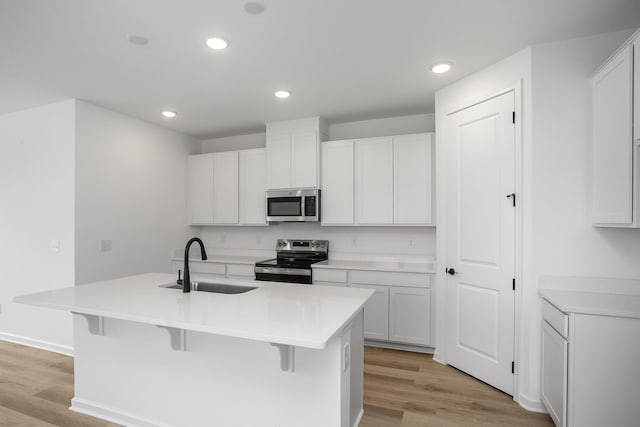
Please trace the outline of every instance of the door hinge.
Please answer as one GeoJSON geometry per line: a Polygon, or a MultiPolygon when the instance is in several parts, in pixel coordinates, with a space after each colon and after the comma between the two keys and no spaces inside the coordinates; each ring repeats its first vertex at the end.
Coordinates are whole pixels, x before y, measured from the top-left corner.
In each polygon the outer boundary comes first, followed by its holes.
{"type": "Polygon", "coordinates": [[[514,110],[512,113],[512,123],[515,124],[516,122],[516,114],[514,110]]]}
{"type": "Polygon", "coordinates": [[[515,286],[516,280],[514,277],[512,280],[512,285],[514,292],[515,290],[515,286]]]}
{"type": "Polygon", "coordinates": [[[513,361],[512,360],[511,369],[512,374],[516,373],[515,372],[515,362],[513,361]]]}

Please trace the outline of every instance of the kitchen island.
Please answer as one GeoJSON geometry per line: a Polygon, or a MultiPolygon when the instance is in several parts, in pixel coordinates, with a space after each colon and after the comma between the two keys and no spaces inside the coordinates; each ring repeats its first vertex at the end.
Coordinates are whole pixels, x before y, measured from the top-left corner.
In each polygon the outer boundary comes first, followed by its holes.
{"type": "Polygon", "coordinates": [[[70,409],[122,424],[144,426],[252,426],[279,427],[316,426],[356,426],[362,416],[363,396],[363,307],[372,294],[371,290],[219,279],[219,283],[252,286],[257,288],[241,294],[223,294],[204,292],[185,293],[164,286],[175,282],[175,276],[167,274],[146,274],[17,297],[16,302],[74,312],[74,350],[75,392],[70,409]]]}

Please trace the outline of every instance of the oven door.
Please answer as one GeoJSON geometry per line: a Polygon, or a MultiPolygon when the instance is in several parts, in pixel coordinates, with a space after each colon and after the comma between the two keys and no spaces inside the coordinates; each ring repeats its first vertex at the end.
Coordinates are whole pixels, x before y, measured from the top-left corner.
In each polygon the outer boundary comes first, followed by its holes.
{"type": "Polygon", "coordinates": [[[312,282],[311,269],[284,268],[280,267],[270,267],[255,265],[255,280],[267,281],[306,284],[311,284],[312,282]]]}

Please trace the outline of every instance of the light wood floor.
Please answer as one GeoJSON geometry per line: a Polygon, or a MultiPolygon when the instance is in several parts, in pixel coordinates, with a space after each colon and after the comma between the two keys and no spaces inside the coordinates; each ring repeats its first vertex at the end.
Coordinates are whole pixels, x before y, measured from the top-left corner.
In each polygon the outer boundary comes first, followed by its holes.
{"type": "MultiPolygon", "coordinates": [[[[530,413],[522,409],[508,396],[450,367],[438,364],[428,355],[367,347],[365,353],[365,414],[360,427],[482,426],[554,426],[547,415],[530,413]]],[[[52,426],[113,427],[117,425],[73,412],[68,409],[73,393],[73,359],[67,356],[0,341],[0,426],[52,426]]]]}

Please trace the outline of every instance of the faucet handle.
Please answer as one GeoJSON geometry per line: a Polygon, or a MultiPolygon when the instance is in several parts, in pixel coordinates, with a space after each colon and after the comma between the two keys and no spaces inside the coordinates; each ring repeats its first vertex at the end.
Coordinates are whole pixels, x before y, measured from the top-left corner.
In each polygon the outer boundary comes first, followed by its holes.
{"type": "Polygon", "coordinates": [[[181,284],[183,284],[183,281],[181,277],[181,271],[179,268],[178,273],[178,278],[176,282],[176,283],[180,285],[181,284]]]}

